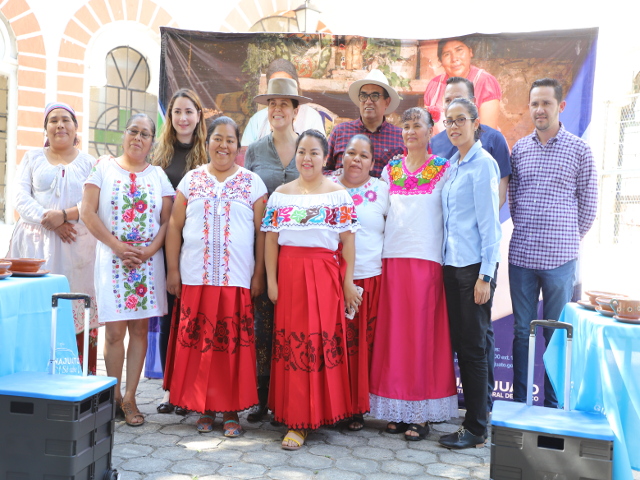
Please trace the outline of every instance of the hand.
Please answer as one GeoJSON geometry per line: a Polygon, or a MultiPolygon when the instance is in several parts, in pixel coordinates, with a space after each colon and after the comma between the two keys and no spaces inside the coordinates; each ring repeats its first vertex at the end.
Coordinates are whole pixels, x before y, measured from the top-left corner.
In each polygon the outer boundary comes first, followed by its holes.
{"type": "Polygon", "coordinates": [[[48,230],[54,230],[64,224],[64,216],[61,210],[48,210],[43,216],[41,222],[42,226],[48,230]]]}
{"type": "Polygon", "coordinates": [[[146,246],[144,247],[136,247],[139,252],[136,256],[137,258],[140,262],[138,263],[143,263],[153,256],[154,253],[150,247],[146,246]]]}
{"type": "Polygon", "coordinates": [[[478,277],[474,289],[474,302],[478,305],[483,305],[489,300],[490,296],[490,288],[491,290],[490,282],[486,282],[478,277]]]}
{"type": "Polygon", "coordinates": [[[266,285],[265,284],[265,278],[264,274],[258,273],[259,274],[254,273],[252,277],[250,286],[251,298],[255,299],[264,293],[266,285]]]}
{"type": "Polygon", "coordinates": [[[355,284],[351,282],[351,283],[344,285],[344,292],[345,308],[348,312],[352,309],[357,313],[362,302],[362,298],[357,289],[356,288],[355,284]]]}
{"type": "Polygon", "coordinates": [[[268,296],[274,305],[277,304],[278,296],[278,287],[276,283],[272,283],[274,284],[268,283],[268,296]]]}
{"type": "Polygon", "coordinates": [[[181,281],[181,277],[179,271],[170,271],[167,275],[166,289],[168,293],[173,294],[176,298],[180,298],[182,284],[181,281]]]}
{"type": "Polygon", "coordinates": [[[76,241],[76,237],[77,233],[75,229],[72,224],[68,223],[63,223],[58,227],[53,230],[61,239],[65,243],[71,243],[76,241]]]}
{"type": "Polygon", "coordinates": [[[138,257],[141,253],[140,249],[129,244],[123,242],[119,242],[113,250],[113,253],[121,259],[124,267],[129,268],[135,268],[142,263],[138,257]]]}

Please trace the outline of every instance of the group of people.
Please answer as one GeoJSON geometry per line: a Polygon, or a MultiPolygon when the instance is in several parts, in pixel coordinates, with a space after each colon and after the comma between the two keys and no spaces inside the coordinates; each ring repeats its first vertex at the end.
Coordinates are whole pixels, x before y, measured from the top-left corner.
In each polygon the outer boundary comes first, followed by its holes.
{"type": "MultiPolygon", "coordinates": [[[[545,299],[545,318],[555,318],[570,296],[578,244],[595,218],[596,170],[587,144],[566,131],[558,119],[564,105],[560,83],[546,78],[532,84],[529,104],[535,132],[516,144],[511,154],[502,134],[480,122],[484,111],[475,104],[474,83],[464,76],[447,76],[442,86],[442,132],[433,136],[438,109],[408,108],[396,127],[384,119],[400,105],[400,97],[378,69],[350,85],[349,96],[359,109],[359,119],[337,125],[327,140],[324,132],[295,122],[305,106],[307,121],[315,122],[310,98],[300,95],[295,68],[281,60],[269,73],[267,92],[253,99],[265,107],[245,144],[233,119],[221,115],[206,125],[200,98],[188,89],[177,90],[169,103],[164,127],[154,148],[155,122],[144,114],[133,115],[125,125],[121,156],[94,159],[77,151],[76,116],[71,106],[57,102],[45,108],[46,147],[28,153],[20,166],[17,209],[21,216],[11,242],[11,255],[46,257],[50,271],[68,276],[71,289],[93,295],[100,322],[105,324],[105,362],[108,375],[117,378],[115,401],[127,424],[138,427],[145,421],[134,399],[147,347],[147,319],[162,316],[160,344],[166,394],[156,409],[161,413],[198,411],[197,431],[211,432],[220,413],[225,437],[242,435],[238,412],[252,408],[247,420],[260,422],[271,409],[274,422],[287,426],[282,449],[301,449],[310,430],[344,421],[350,431],[363,429],[366,414],[388,421],[386,431],[416,442],[429,434],[429,422],[440,422],[459,415],[453,355],[457,354],[467,413],[459,431],[440,437],[440,443],[452,449],[485,445],[493,384],[493,337],[491,307],[496,281],[501,235],[499,212],[508,191],[514,229],[508,260],[515,319],[514,360],[514,399],[523,401],[527,357],[522,332],[535,317],[540,285],[545,299]],[[127,332],[125,392],[120,391],[127,332]],[[235,162],[242,145],[246,145],[244,167],[235,162]]],[[[444,44],[438,55],[453,57],[460,46],[444,44]]],[[[95,373],[95,347],[92,343],[90,367],[95,373]]],[[[90,328],[99,326],[96,314],[90,328]]]]}

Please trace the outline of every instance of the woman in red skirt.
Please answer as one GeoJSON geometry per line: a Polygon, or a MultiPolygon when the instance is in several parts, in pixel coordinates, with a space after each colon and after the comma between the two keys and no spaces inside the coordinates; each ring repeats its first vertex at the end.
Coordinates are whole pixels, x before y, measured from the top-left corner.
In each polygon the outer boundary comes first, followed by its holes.
{"type": "Polygon", "coordinates": [[[355,232],[359,227],[353,201],[346,190],[323,176],[322,171],[328,150],[326,138],[319,131],[307,130],[300,135],[296,147],[296,166],[300,174],[299,178],[278,188],[270,198],[262,225],[266,235],[265,257],[269,298],[275,305],[274,333],[269,404],[276,421],[284,423],[289,429],[281,445],[284,449],[297,450],[304,444],[308,430],[335,423],[353,415],[346,348],[345,308],[357,310],[362,300],[353,282],[355,251],[355,232]]]}
{"type": "Polygon", "coordinates": [[[347,427],[350,431],[360,431],[364,426],[364,414],[370,411],[369,390],[369,374],[374,333],[378,312],[378,306],[382,268],[382,250],[384,237],[385,219],[389,206],[389,184],[369,175],[372,168],[374,155],[372,142],[366,135],[358,134],[351,139],[344,152],[343,161],[344,167],[333,172],[330,178],[347,189],[353,200],[361,228],[356,235],[356,256],[354,272],[354,283],[362,289],[362,303],[355,316],[347,315],[347,347],[351,385],[353,416],[347,427]]]}
{"type": "Polygon", "coordinates": [[[234,164],[239,142],[238,126],[229,117],[219,117],[212,122],[208,130],[207,143],[210,162],[187,173],[178,186],[166,240],[167,271],[167,290],[180,299],[180,313],[170,385],[170,400],[173,405],[203,413],[196,424],[199,432],[212,432],[216,412],[223,412],[224,436],[235,437],[242,433],[237,412],[257,404],[255,347],[254,342],[252,298],[264,291],[264,236],[259,229],[266,202],[266,187],[258,175],[234,164]]]}

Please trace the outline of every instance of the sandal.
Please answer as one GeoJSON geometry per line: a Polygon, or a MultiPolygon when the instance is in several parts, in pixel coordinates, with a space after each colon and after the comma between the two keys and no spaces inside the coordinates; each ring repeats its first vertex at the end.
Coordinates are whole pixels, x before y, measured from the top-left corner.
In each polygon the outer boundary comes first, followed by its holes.
{"type": "Polygon", "coordinates": [[[115,417],[125,418],[124,417],[124,413],[121,406],[122,400],[122,398],[115,400],[115,417]]]}
{"type": "Polygon", "coordinates": [[[394,434],[404,433],[407,429],[409,425],[407,423],[401,422],[389,422],[385,430],[387,433],[394,434]]]}
{"type": "Polygon", "coordinates": [[[126,424],[133,427],[137,427],[143,425],[145,422],[144,416],[142,415],[134,401],[130,401],[124,402],[124,400],[121,404],[121,408],[123,412],[125,421],[126,424]],[[138,417],[142,420],[139,422],[132,421],[137,418],[138,417]]]}
{"type": "Polygon", "coordinates": [[[281,445],[282,449],[292,451],[299,450],[304,444],[308,434],[307,430],[296,430],[291,429],[287,433],[283,440],[281,445]],[[293,442],[298,444],[294,446],[286,445],[286,442],[293,442]]]}
{"type": "Polygon", "coordinates": [[[423,426],[419,424],[413,424],[409,425],[407,429],[405,433],[405,439],[408,441],[419,441],[427,437],[429,432],[429,428],[428,423],[423,426]],[[407,432],[414,432],[419,434],[417,436],[411,435],[407,435],[407,432]]]}
{"type": "Polygon", "coordinates": [[[197,431],[200,433],[208,433],[213,431],[213,426],[215,419],[215,415],[204,414],[200,416],[196,423],[197,431]]]}
{"type": "Polygon", "coordinates": [[[362,414],[358,414],[360,415],[353,415],[347,427],[348,431],[359,431],[363,429],[365,425],[364,418],[362,414]]]}
{"type": "Polygon", "coordinates": [[[240,425],[239,420],[231,419],[224,422],[223,427],[225,437],[231,437],[229,438],[239,437],[244,431],[240,425]]]}

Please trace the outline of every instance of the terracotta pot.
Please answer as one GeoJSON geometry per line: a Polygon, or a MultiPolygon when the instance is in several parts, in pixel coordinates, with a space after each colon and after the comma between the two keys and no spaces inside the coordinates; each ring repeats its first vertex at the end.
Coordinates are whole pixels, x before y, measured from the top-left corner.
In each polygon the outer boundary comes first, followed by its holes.
{"type": "Polygon", "coordinates": [[[45,259],[25,258],[16,259],[10,258],[6,258],[1,260],[11,262],[11,271],[20,272],[37,272],[40,268],[45,262],[45,259]]]}
{"type": "Polygon", "coordinates": [[[11,261],[1,260],[0,263],[0,275],[3,274],[7,273],[7,270],[11,267],[12,263],[11,261]]]}

